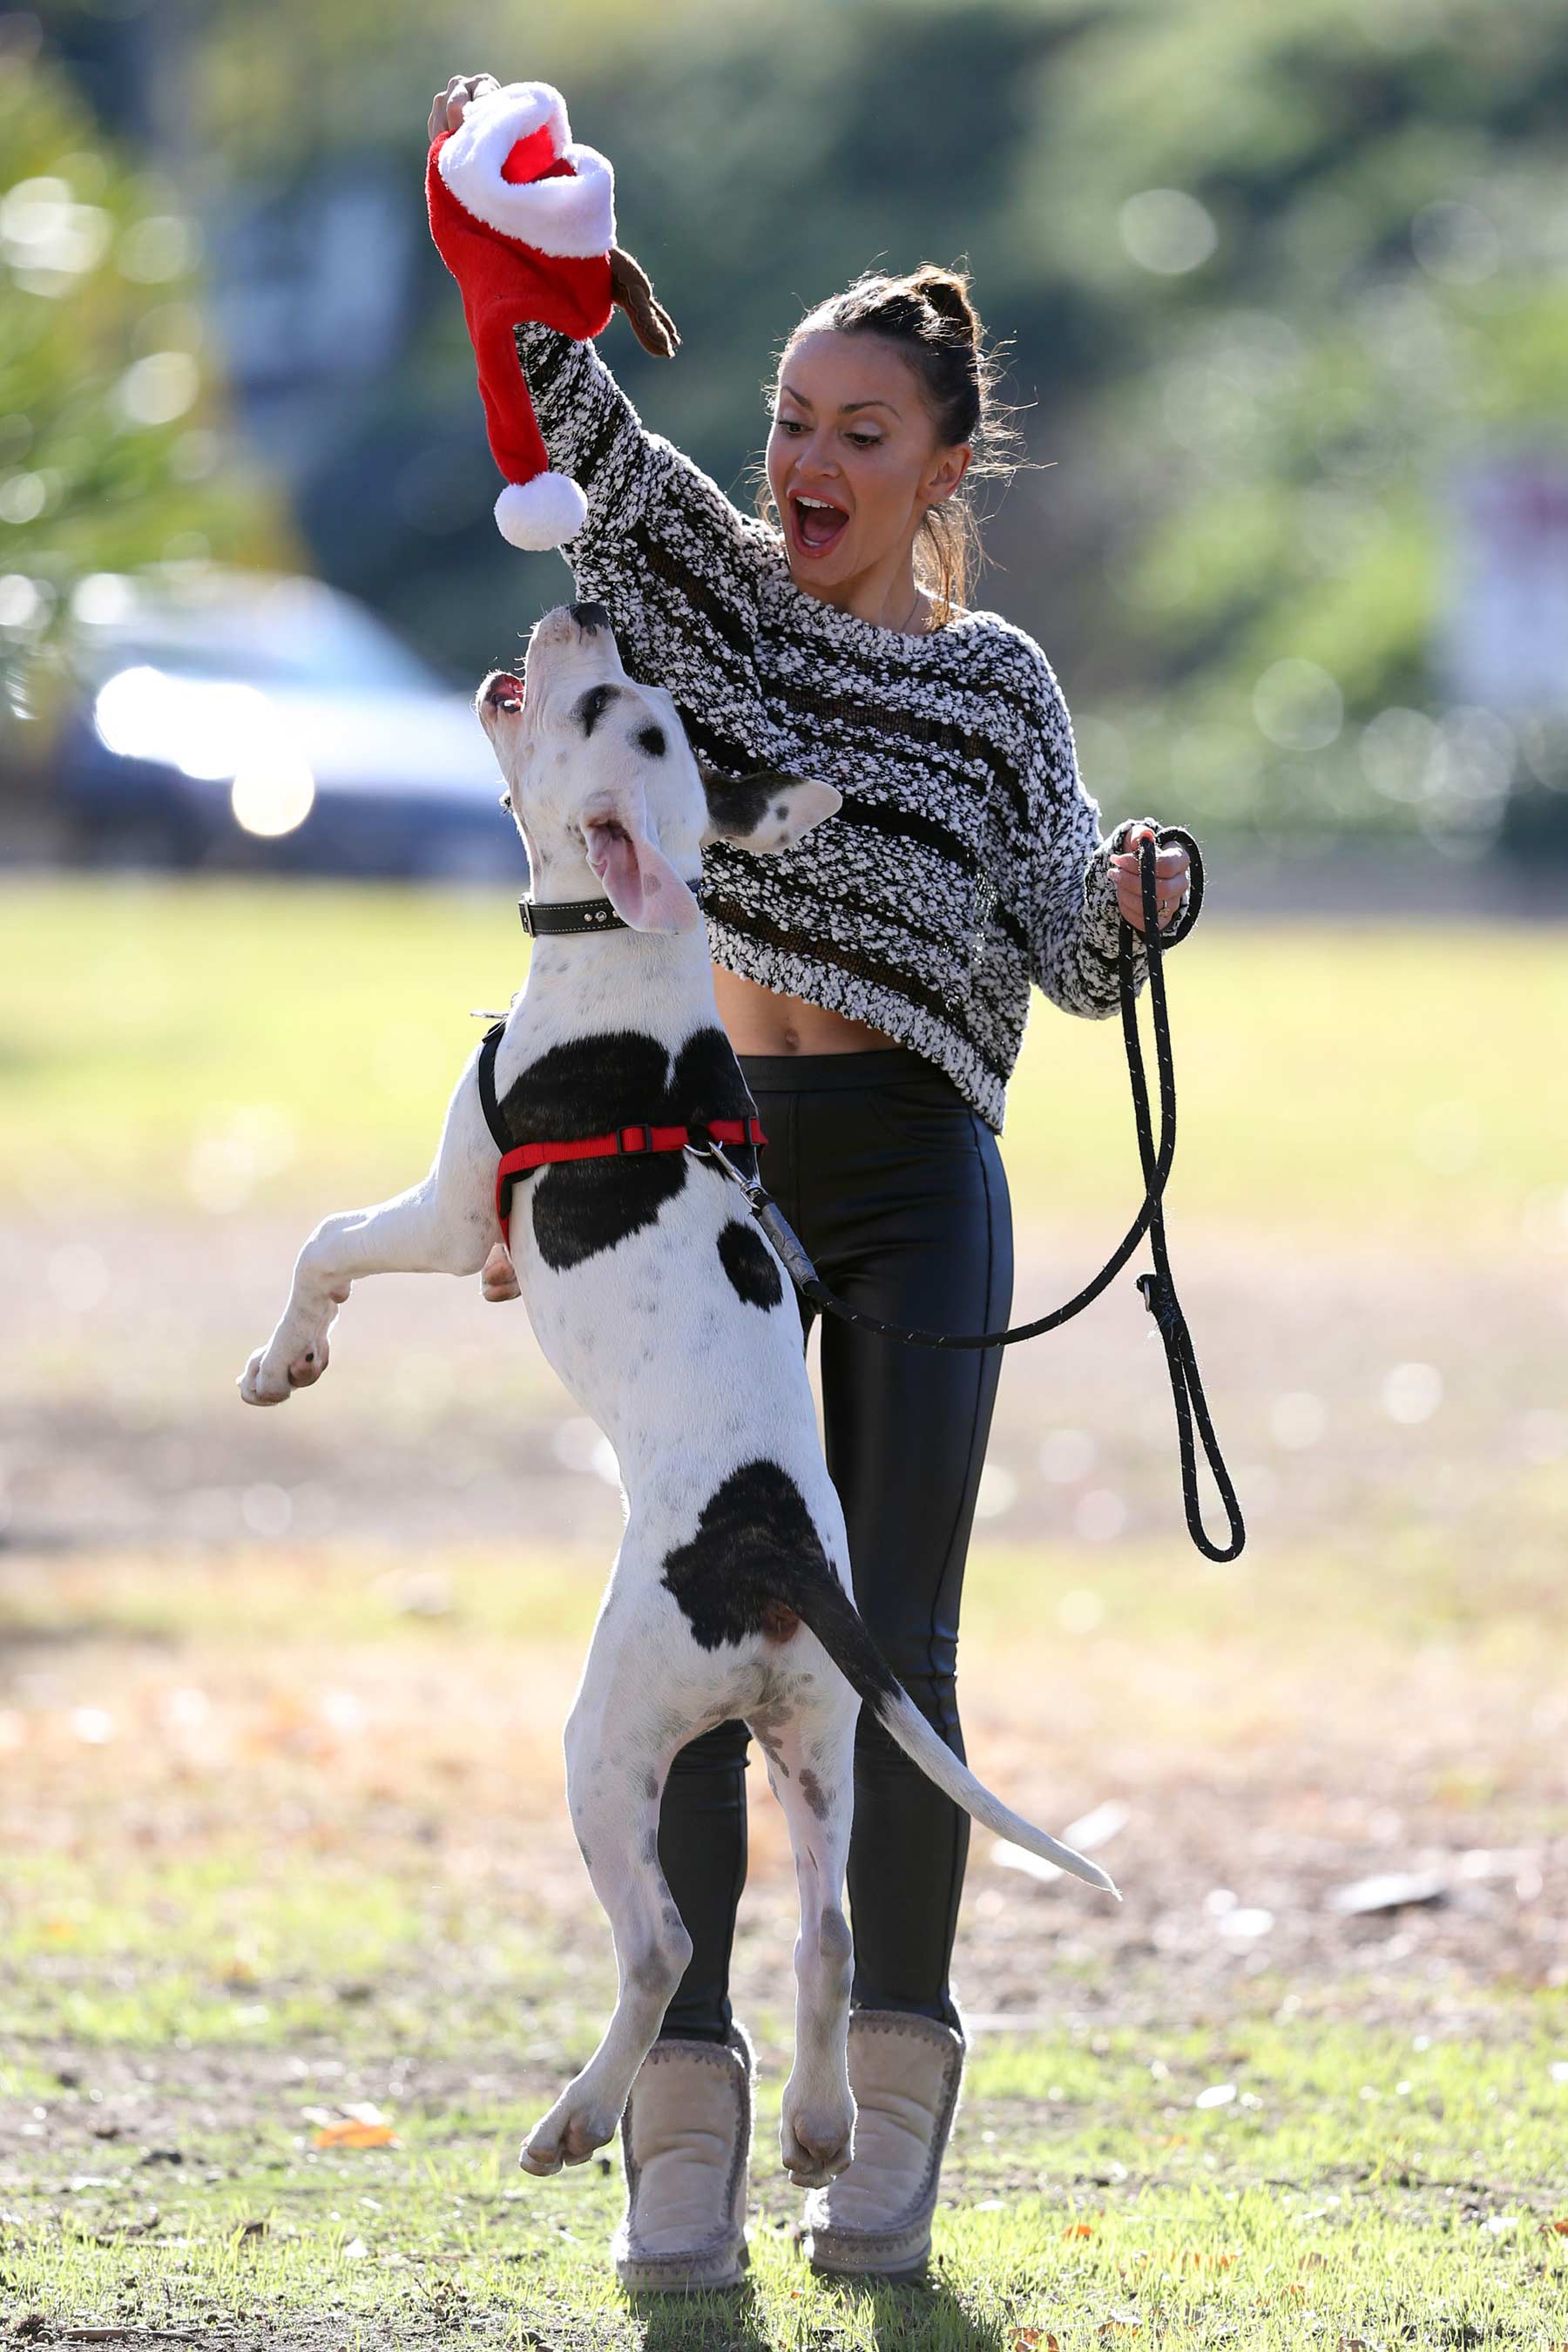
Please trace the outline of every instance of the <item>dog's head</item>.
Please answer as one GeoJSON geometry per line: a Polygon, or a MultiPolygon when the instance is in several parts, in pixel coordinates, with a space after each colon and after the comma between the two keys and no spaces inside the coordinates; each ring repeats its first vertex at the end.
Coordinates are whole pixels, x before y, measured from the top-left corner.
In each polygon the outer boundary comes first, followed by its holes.
{"type": "Polygon", "coordinates": [[[840,794],[829,785],[770,772],[729,781],[703,770],[693,756],[670,694],[628,678],[603,605],[582,604],[556,608],[540,620],[531,636],[523,676],[496,670],[483,681],[475,702],[509,788],[502,799],[522,833],[535,882],[563,898],[589,895],[588,868],[627,925],[642,931],[678,932],[696,929],[701,919],[692,891],[703,843],[721,837],[761,855],[784,850],[839,807],[840,794]]]}

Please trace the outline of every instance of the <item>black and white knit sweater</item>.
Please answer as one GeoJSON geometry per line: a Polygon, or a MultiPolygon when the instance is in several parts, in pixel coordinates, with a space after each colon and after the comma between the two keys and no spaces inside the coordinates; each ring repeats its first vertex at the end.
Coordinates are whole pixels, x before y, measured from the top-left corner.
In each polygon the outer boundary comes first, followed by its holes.
{"type": "Polygon", "coordinates": [[[695,751],[727,773],[771,766],[831,782],[844,795],[840,811],[784,857],[757,861],[721,843],[705,853],[705,902],[714,961],[752,980],[871,1024],[939,1066],[993,1128],[1002,1127],[1005,1087],[1020,1049],[1033,979],[1065,1010],[1101,1017],[1116,1009],[1118,921],[1109,856],[1127,827],[1100,842],[1097,806],[1081,787],[1063,697],[1043,652],[1026,633],[993,612],[968,613],[921,636],[871,624],[796,587],[777,530],[738,510],[710,478],[663,437],[647,431],[595,348],[532,324],[517,329],[518,349],[552,467],[576,478],[588,499],[587,521],[566,551],[580,596],[606,605],[627,671],[671,691],[695,751]]]}

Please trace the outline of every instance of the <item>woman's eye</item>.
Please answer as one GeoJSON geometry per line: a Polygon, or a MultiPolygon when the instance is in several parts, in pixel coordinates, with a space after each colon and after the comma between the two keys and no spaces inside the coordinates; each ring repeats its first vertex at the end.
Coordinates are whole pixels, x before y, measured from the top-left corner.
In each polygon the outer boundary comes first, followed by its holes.
{"type": "MultiPolygon", "coordinates": [[[[809,429],[802,420],[784,417],[775,414],[772,419],[773,426],[782,434],[791,437],[796,436],[809,429]]],[[[874,448],[881,446],[884,436],[879,434],[865,434],[850,431],[844,436],[854,446],[860,448],[874,448]]]]}

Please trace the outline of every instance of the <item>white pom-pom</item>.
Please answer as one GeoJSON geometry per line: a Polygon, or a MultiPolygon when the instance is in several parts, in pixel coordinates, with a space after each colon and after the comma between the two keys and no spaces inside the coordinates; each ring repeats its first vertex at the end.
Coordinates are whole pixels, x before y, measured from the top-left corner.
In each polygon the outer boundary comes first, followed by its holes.
{"type": "Polygon", "coordinates": [[[568,476],[546,471],[525,484],[507,484],[497,499],[494,511],[497,526],[507,541],[526,551],[542,551],[555,548],[577,535],[587,518],[586,499],[577,483],[568,476]]]}

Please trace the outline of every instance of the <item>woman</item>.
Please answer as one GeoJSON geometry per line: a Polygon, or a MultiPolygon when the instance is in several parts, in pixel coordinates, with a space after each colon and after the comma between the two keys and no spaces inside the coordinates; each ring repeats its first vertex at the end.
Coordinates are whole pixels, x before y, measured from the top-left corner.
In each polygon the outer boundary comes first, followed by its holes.
{"type": "MultiPolygon", "coordinates": [[[[842,813],[770,870],[719,845],[708,856],[705,898],[721,1012],[770,1137],[763,1174],[828,1282],[852,1302],[896,1322],[965,1330],[1005,1322],[1013,1278],[1008,1199],[994,1138],[1035,980],[1066,1009],[1097,1017],[1116,1008],[1118,913],[1142,928],[1134,824],[1101,844],[1096,807],[1079,782],[1066,708],[1039,647],[997,614],[964,610],[963,486],[984,435],[989,369],[963,278],[929,267],[903,278],[869,276],[804,318],[783,355],[767,449],[768,513],[748,518],[669,443],[646,432],[593,346],[521,326],[518,350],[552,465],[582,484],[589,515],[570,552],[578,595],[607,605],[626,668],[671,689],[697,753],[730,773],[773,766],[817,775],[841,787],[842,813]]],[[[964,2044],[948,1977],[969,1822],[868,1719],[858,1740],[848,1885],[856,1951],[849,2069],[859,2111],[853,2163],[807,2200],[808,2250],[819,2269],[889,2273],[923,2263],[964,2044]]],[[[742,2272],[752,2059],[726,1993],[735,1909],[745,1870],[745,1726],[731,1722],[696,1740],[676,1759],[662,1808],[659,1856],[695,1949],[622,2126],[630,2195],[616,2252],[623,2282],[662,2287],[731,2284],[742,2272]]],[[[828,1321],[820,1346],[827,1462],[846,1509],[857,1601],[885,1655],[943,1739],[963,1752],[953,1685],[960,1590],[1000,1356],[903,1349],[828,1321]]],[[[455,127],[490,77],[456,77],[434,101],[429,135],[455,127]]],[[[1159,853],[1159,919],[1171,920],[1184,897],[1185,854],[1159,853]]]]}

